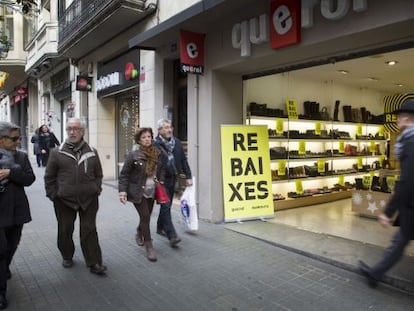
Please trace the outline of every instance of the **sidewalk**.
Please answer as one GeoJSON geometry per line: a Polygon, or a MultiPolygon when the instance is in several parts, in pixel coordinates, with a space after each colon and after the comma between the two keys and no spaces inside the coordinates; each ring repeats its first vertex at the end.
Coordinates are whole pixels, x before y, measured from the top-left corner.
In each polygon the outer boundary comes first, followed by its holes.
{"type": "MultiPolygon", "coordinates": [[[[61,265],[61,258],[56,246],[56,223],[51,202],[45,196],[43,185],[43,169],[36,168],[37,182],[26,190],[31,203],[33,221],[24,227],[22,240],[11,267],[13,275],[8,290],[9,310],[27,311],[38,310],[104,310],[167,310],[171,311],[202,310],[226,310],[233,311],[270,310],[326,311],[341,310],[409,310],[408,306],[414,306],[414,297],[383,285],[374,291],[368,287],[360,275],[314,259],[277,247],[272,244],[233,231],[232,226],[241,228],[254,227],[258,230],[270,230],[268,223],[252,222],[242,224],[215,224],[200,222],[200,230],[195,234],[186,234],[178,221],[180,214],[174,209],[173,217],[182,240],[177,249],[172,249],[165,238],[154,233],[153,238],[158,260],[155,264],[146,259],[144,249],[135,244],[134,236],[138,218],[132,204],[123,205],[119,203],[116,189],[106,182],[100,200],[100,208],[97,221],[104,262],[108,267],[107,277],[101,277],[91,274],[85,266],[79,245],[78,230],[74,236],[76,246],[75,267],[65,270],[61,265]]],[[[154,231],[158,210],[156,206],[151,224],[154,231]]],[[[287,231],[283,235],[293,235],[287,231]]]]}

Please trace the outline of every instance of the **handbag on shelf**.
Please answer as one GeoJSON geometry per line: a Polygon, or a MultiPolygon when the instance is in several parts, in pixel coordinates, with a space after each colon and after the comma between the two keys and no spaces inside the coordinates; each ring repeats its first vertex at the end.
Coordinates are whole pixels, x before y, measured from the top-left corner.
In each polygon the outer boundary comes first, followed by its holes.
{"type": "Polygon", "coordinates": [[[154,199],[156,200],[158,204],[164,204],[169,202],[170,201],[166,190],[164,185],[161,183],[156,181],[155,186],[154,199]]]}

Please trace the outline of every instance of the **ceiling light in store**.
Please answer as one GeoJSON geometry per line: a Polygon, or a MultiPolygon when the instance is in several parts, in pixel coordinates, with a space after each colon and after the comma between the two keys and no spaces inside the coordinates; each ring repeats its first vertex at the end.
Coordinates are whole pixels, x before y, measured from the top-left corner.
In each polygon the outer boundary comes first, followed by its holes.
{"type": "Polygon", "coordinates": [[[338,70],[338,72],[345,75],[349,73],[349,71],[345,70],[338,70]]]}
{"type": "Polygon", "coordinates": [[[386,64],[390,66],[396,65],[398,62],[394,60],[390,60],[392,61],[387,61],[386,64]]]}
{"type": "Polygon", "coordinates": [[[403,84],[399,83],[397,83],[394,85],[401,87],[403,87],[403,84]]]}
{"type": "Polygon", "coordinates": [[[368,80],[373,82],[377,82],[380,80],[378,78],[372,77],[368,77],[368,80]]]}

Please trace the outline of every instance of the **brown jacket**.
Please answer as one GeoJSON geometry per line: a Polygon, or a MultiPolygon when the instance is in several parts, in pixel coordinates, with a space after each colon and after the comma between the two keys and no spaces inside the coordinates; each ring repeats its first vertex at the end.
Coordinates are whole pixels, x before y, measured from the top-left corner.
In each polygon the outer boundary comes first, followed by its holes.
{"type": "MultiPolygon", "coordinates": [[[[126,192],[128,201],[139,204],[141,202],[143,195],[143,190],[144,190],[147,177],[145,171],[146,167],[147,159],[143,152],[139,149],[130,152],[125,159],[123,167],[120,173],[118,186],[119,192],[126,192]]],[[[166,158],[165,160],[163,154],[161,151],[158,158],[158,160],[156,176],[159,181],[162,182],[164,181],[166,158]]]]}
{"type": "Polygon", "coordinates": [[[100,160],[97,151],[85,142],[78,154],[72,149],[68,148],[67,144],[63,144],[58,148],[52,149],[47,165],[44,178],[47,197],[54,201],[58,199],[71,208],[77,210],[80,208],[87,209],[89,205],[96,200],[102,190],[102,182],[103,174],[100,160]]]}

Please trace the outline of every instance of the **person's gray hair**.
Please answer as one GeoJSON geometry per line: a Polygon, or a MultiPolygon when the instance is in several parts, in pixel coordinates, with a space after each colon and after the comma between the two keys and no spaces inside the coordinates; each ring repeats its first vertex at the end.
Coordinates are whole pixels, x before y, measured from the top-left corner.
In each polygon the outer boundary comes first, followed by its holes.
{"type": "Polygon", "coordinates": [[[7,136],[9,135],[11,131],[19,130],[20,128],[19,126],[13,123],[5,121],[0,121],[0,136],[2,137],[7,136]]]}
{"type": "Polygon", "coordinates": [[[167,119],[161,118],[163,119],[159,119],[157,122],[157,129],[159,130],[163,128],[165,124],[170,124],[171,126],[171,121],[167,119]]]}
{"type": "Polygon", "coordinates": [[[79,122],[82,129],[86,129],[86,122],[83,118],[71,117],[73,118],[68,118],[67,123],[70,122],[79,122]]]}

